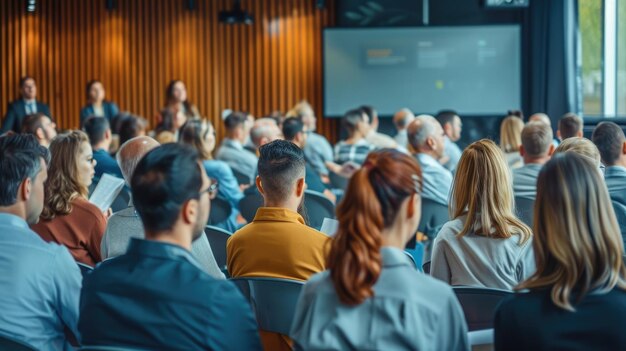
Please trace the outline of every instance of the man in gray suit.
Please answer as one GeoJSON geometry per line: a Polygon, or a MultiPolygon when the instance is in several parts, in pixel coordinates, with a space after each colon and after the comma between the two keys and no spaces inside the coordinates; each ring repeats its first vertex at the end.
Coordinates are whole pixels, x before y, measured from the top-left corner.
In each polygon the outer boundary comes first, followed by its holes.
{"type": "Polygon", "coordinates": [[[550,158],[555,149],[552,142],[553,136],[552,130],[550,126],[542,122],[534,121],[526,124],[522,131],[522,144],[520,147],[520,153],[524,162],[524,166],[517,169],[513,170],[513,188],[515,196],[535,200],[536,196],[536,184],[538,175],[542,167],[550,158]]]}
{"type": "MultiPolygon", "coordinates": [[[[104,259],[119,256],[125,254],[131,238],[144,238],[144,230],[142,222],[135,211],[135,207],[131,204],[127,209],[117,212],[110,217],[108,221],[106,230],[101,243],[101,254],[104,259]]],[[[127,185],[130,185],[130,180],[137,165],[144,155],[160,145],[152,138],[145,136],[141,136],[132,139],[123,144],[118,151],[117,160],[127,185]]],[[[192,254],[197,261],[201,264],[201,268],[210,275],[219,279],[223,279],[224,277],[217,264],[213,255],[210,245],[206,236],[202,235],[192,243],[192,254]]]]}
{"type": "Polygon", "coordinates": [[[224,161],[230,166],[233,171],[249,177],[251,183],[254,180],[258,159],[256,155],[244,148],[245,143],[250,131],[246,126],[246,115],[240,112],[233,112],[225,118],[224,122],[226,129],[226,135],[216,153],[216,159],[224,161]]]}

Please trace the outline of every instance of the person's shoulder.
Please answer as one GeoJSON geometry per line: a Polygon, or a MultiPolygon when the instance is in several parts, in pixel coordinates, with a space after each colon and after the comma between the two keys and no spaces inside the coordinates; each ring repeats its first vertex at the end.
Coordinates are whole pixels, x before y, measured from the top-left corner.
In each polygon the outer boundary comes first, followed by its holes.
{"type": "Polygon", "coordinates": [[[22,105],[24,105],[24,100],[22,99],[17,99],[13,100],[8,103],[8,107],[11,108],[16,108],[22,105]]]}
{"type": "Polygon", "coordinates": [[[540,308],[548,301],[548,305],[552,305],[550,298],[549,290],[542,289],[540,290],[516,292],[503,299],[498,308],[499,313],[506,316],[510,316],[521,313],[523,314],[530,313],[533,309],[540,308]]]}
{"type": "Polygon", "coordinates": [[[73,205],[72,213],[78,211],[83,219],[98,220],[98,221],[105,220],[106,222],[106,218],[97,206],[93,204],[87,200],[83,198],[79,197],[72,201],[72,207],[73,205]],[[88,216],[86,219],[82,216],[88,216]]]}
{"type": "Polygon", "coordinates": [[[440,241],[444,240],[447,241],[452,240],[456,240],[457,236],[461,231],[464,225],[464,218],[460,217],[451,220],[445,223],[441,228],[438,234],[436,239],[440,241]]]}

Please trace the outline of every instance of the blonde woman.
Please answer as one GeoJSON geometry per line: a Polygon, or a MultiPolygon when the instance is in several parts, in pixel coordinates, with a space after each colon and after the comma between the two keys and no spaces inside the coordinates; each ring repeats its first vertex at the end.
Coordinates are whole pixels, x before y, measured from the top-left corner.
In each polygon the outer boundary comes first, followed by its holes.
{"type": "Polygon", "coordinates": [[[58,243],[67,247],[76,261],[92,266],[101,261],[100,247],[102,237],[106,228],[107,216],[87,200],[88,188],[92,182],[96,162],[93,157],[92,149],[86,134],[80,131],[74,131],[58,136],[52,141],[49,148],[52,156],[48,171],[48,178],[45,184],[44,206],[39,223],[32,226],[32,230],[39,234],[44,240],[58,243]]]}
{"type": "Polygon", "coordinates": [[[595,164],[585,157],[571,151],[555,155],[543,168],[538,177],[534,219],[534,238],[533,243],[537,266],[536,272],[515,289],[528,291],[517,294],[500,305],[495,320],[495,345],[497,350],[622,350],[626,344],[626,334],[623,330],[623,323],[626,319],[626,270],[623,260],[623,244],[609,195],[595,164]]]}
{"type": "Polygon", "coordinates": [[[519,151],[521,143],[521,135],[524,127],[524,123],[521,118],[513,115],[508,115],[502,122],[500,128],[500,147],[504,153],[507,162],[510,168],[513,169],[523,166],[523,161],[519,151]]]}
{"type": "Polygon", "coordinates": [[[507,289],[511,289],[535,271],[531,241],[532,231],[514,215],[513,196],[511,176],[502,152],[494,142],[484,139],[472,144],[465,149],[460,159],[451,192],[450,215],[451,221],[444,225],[434,242],[431,267],[431,275],[453,285],[460,285],[507,289]]]}
{"type": "Polygon", "coordinates": [[[555,154],[559,153],[563,153],[567,151],[571,151],[578,154],[586,157],[599,169],[603,169],[601,162],[601,156],[599,151],[595,144],[591,140],[581,137],[573,137],[564,140],[555,150],[555,154]]]}

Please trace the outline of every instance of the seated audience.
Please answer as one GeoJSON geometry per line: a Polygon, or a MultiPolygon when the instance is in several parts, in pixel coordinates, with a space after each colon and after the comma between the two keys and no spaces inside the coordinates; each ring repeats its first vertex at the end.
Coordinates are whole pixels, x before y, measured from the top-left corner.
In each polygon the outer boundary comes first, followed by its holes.
{"type": "Polygon", "coordinates": [[[521,118],[514,115],[508,115],[502,122],[500,128],[500,140],[499,145],[503,152],[508,165],[512,170],[520,167],[523,165],[523,161],[519,151],[521,143],[521,134],[524,127],[524,123],[521,118]]]}
{"type": "Polygon", "coordinates": [[[319,134],[315,133],[317,120],[314,112],[310,104],[306,101],[300,101],[293,109],[287,113],[287,117],[300,117],[305,125],[307,132],[307,142],[304,148],[304,152],[306,161],[316,172],[322,176],[328,176],[329,171],[326,165],[327,162],[333,162],[334,156],[332,147],[326,138],[319,134]]]}
{"type": "Polygon", "coordinates": [[[516,288],[520,292],[500,304],[495,319],[495,350],[617,350],[626,345],[626,337],[622,324],[626,317],[626,270],[623,260],[623,248],[618,226],[607,191],[594,164],[586,158],[571,152],[556,155],[543,168],[538,178],[535,222],[534,249],[537,265],[536,272],[516,288]]]}
{"type": "MultiPolygon", "coordinates": [[[[120,256],[126,253],[129,244],[132,238],[144,239],[144,229],[133,203],[128,208],[117,212],[110,217],[108,221],[105,233],[102,239],[101,248],[101,253],[103,260],[109,258],[120,256]]],[[[121,146],[116,158],[121,169],[127,184],[130,188],[131,178],[133,173],[137,165],[144,155],[160,145],[153,138],[143,136],[132,139],[121,146]]],[[[213,277],[223,279],[224,276],[217,265],[212,252],[206,235],[202,235],[192,243],[191,252],[203,270],[213,277]]]]}
{"type": "Polygon", "coordinates": [[[382,133],[377,132],[379,124],[378,113],[372,106],[364,105],[359,108],[367,115],[370,126],[368,133],[365,136],[366,141],[377,148],[397,148],[398,146],[394,139],[387,135],[382,133]]]}
{"type": "Polygon", "coordinates": [[[538,174],[542,167],[550,158],[555,149],[552,143],[552,129],[544,123],[540,122],[528,122],[522,130],[520,153],[524,162],[524,166],[513,170],[513,189],[515,196],[523,197],[534,200],[536,193],[536,182],[538,174]]]}
{"type": "Polygon", "coordinates": [[[95,167],[95,174],[94,178],[97,182],[105,173],[111,175],[121,178],[123,178],[121,171],[116,161],[109,153],[110,146],[113,138],[111,129],[108,120],[103,117],[91,117],[84,121],[83,128],[89,139],[93,152],[93,158],[96,162],[95,167]]]}
{"type": "Polygon", "coordinates": [[[409,142],[408,144],[407,127],[415,118],[414,114],[407,108],[403,108],[394,114],[393,121],[395,127],[398,132],[394,138],[399,147],[408,148],[409,142]]]}
{"type": "Polygon", "coordinates": [[[26,76],[21,78],[19,82],[20,94],[20,98],[9,103],[6,115],[2,121],[2,126],[0,129],[0,135],[12,131],[16,133],[20,133],[23,121],[26,116],[37,113],[41,113],[46,116],[51,116],[48,105],[36,99],[37,95],[37,86],[34,78],[30,76],[26,76]]]}
{"type": "Polygon", "coordinates": [[[260,350],[260,345],[256,324],[250,307],[234,284],[228,281],[215,279],[200,269],[199,264],[190,252],[193,241],[203,235],[203,229],[209,217],[211,182],[201,166],[197,151],[178,144],[168,144],[148,152],[137,165],[131,180],[132,194],[136,210],[143,224],[146,240],[133,238],[125,255],[104,262],[85,277],[80,302],[79,330],[85,345],[120,346],[156,350],[260,350]]]}
{"type": "Polygon", "coordinates": [[[178,140],[179,129],[187,122],[187,116],[181,111],[176,111],[169,108],[163,108],[158,117],[159,121],[153,132],[155,140],[162,144],[172,143],[178,140]]]}
{"type": "Polygon", "coordinates": [[[262,146],[272,141],[283,138],[282,132],[275,120],[271,118],[260,118],[255,120],[254,124],[250,131],[250,139],[254,147],[255,152],[262,146]]]}
{"type": "Polygon", "coordinates": [[[404,247],[417,230],[421,213],[420,181],[421,173],[418,163],[409,156],[394,150],[384,150],[371,153],[360,170],[351,179],[344,199],[337,209],[339,228],[332,242],[327,262],[329,270],[314,276],[307,282],[300,296],[290,335],[300,350],[469,350],[466,322],[460,304],[450,287],[417,271],[414,264],[404,251],[404,247]]]}
{"type": "Polygon", "coordinates": [[[87,135],[79,130],[57,136],[50,145],[51,160],[48,171],[48,176],[45,186],[44,206],[39,223],[30,226],[46,241],[59,243],[67,247],[76,261],[92,266],[101,261],[100,246],[102,237],[106,228],[107,216],[87,200],[88,190],[93,178],[95,162],[87,135]]]}
{"type": "Polygon", "coordinates": [[[460,160],[454,182],[450,207],[451,221],[445,224],[435,239],[430,274],[435,277],[452,285],[458,285],[505,289],[511,289],[534,272],[535,266],[532,248],[531,230],[513,214],[513,195],[510,174],[502,153],[492,141],[484,139],[471,144],[465,149],[460,160]]]}
{"type": "Polygon", "coordinates": [[[453,179],[452,173],[440,164],[439,160],[443,158],[445,154],[445,145],[443,129],[434,117],[426,115],[419,115],[408,127],[408,139],[422,170],[422,177],[423,186],[421,196],[425,198],[447,206],[449,201],[449,194],[453,179]]]}
{"type": "Polygon", "coordinates": [[[119,145],[121,145],[133,138],[146,135],[146,130],[148,125],[147,121],[143,118],[138,116],[132,115],[126,115],[124,119],[121,121],[118,133],[119,137],[119,145]]]}
{"type": "Polygon", "coordinates": [[[572,137],[565,140],[555,149],[554,154],[562,153],[567,151],[571,151],[586,157],[593,163],[595,164],[599,172],[603,174],[603,167],[604,167],[601,163],[601,157],[600,153],[598,149],[594,143],[588,139],[580,137],[572,137]]]}
{"type": "Polygon", "coordinates": [[[24,118],[21,131],[23,133],[29,134],[33,134],[41,145],[47,148],[52,140],[57,135],[56,126],[55,122],[51,120],[51,118],[41,113],[35,113],[24,118]]]}
{"type": "Polygon", "coordinates": [[[239,112],[233,112],[225,118],[224,122],[226,129],[226,135],[216,153],[216,159],[226,162],[230,166],[232,170],[240,173],[249,177],[250,181],[253,181],[256,172],[258,157],[253,153],[243,148],[250,131],[246,126],[246,115],[239,112]]]}
{"type": "MultiPolygon", "coordinates": [[[[187,119],[200,118],[200,114],[196,106],[189,101],[188,99],[186,87],[183,81],[176,79],[169,82],[166,88],[166,104],[165,108],[171,110],[175,115],[180,113],[187,119]]],[[[186,122],[181,122],[179,126],[180,127],[186,122]]]]}
{"type": "Polygon", "coordinates": [[[376,147],[368,142],[365,138],[369,133],[371,129],[368,115],[360,109],[355,109],[347,112],[343,117],[341,121],[342,126],[348,133],[347,139],[342,141],[335,145],[334,153],[335,155],[335,162],[341,165],[348,162],[355,163],[359,165],[363,163],[368,154],[376,148],[376,147]]]}
{"type": "Polygon", "coordinates": [[[119,107],[113,102],[105,100],[105,90],[101,81],[97,80],[92,80],[87,83],[86,90],[87,104],[80,110],[80,125],[84,127],[84,123],[90,116],[105,117],[109,123],[112,123],[112,119],[119,114],[119,107]]]}
{"type": "Polygon", "coordinates": [[[573,137],[583,137],[583,122],[581,118],[577,115],[573,113],[567,113],[559,120],[558,125],[557,136],[560,141],[573,137]]]}
{"type": "Polygon", "coordinates": [[[37,223],[43,207],[44,191],[44,183],[48,175],[47,168],[50,157],[48,150],[40,145],[32,135],[13,135],[0,138],[0,231],[0,331],[0,335],[5,335],[23,342],[38,350],[72,350],[65,335],[65,328],[77,337],[78,304],[82,278],[78,267],[66,248],[52,243],[46,243],[27,226],[37,223]]]}
{"type": "Polygon", "coordinates": [[[528,122],[540,122],[544,123],[549,126],[551,126],[551,120],[549,116],[547,114],[543,113],[534,113],[529,117],[528,122]]]}
{"type": "Polygon", "coordinates": [[[190,146],[196,149],[202,160],[203,165],[208,177],[217,181],[218,186],[217,191],[218,195],[227,201],[231,206],[231,215],[225,222],[215,224],[215,226],[222,228],[232,233],[239,228],[237,221],[239,202],[244,196],[240,189],[237,180],[228,164],[223,161],[213,159],[212,153],[215,148],[216,141],[215,136],[215,131],[210,121],[206,120],[195,119],[189,121],[181,128],[179,142],[190,146]]]}
{"type": "Polygon", "coordinates": [[[444,167],[445,167],[452,172],[454,172],[462,153],[462,151],[456,143],[460,139],[462,130],[462,123],[460,118],[456,112],[451,110],[443,110],[438,113],[436,117],[437,121],[441,124],[445,135],[444,137],[445,143],[444,150],[447,157],[447,162],[443,163],[444,167]]]}

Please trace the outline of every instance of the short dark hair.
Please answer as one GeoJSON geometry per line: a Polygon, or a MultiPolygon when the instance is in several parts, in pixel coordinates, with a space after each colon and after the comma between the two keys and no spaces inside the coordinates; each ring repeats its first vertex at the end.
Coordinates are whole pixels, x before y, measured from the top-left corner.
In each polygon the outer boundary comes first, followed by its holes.
{"type": "Polygon", "coordinates": [[[29,76],[27,75],[20,78],[19,83],[19,87],[21,88],[25,85],[27,80],[33,80],[36,84],[36,80],[31,76],[29,76]]]}
{"type": "Polygon", "coordinates": [[[84,121],[83,128],[84,132],[86,133],[89,139],[92,146],[97,144],[104,140],[106,131],[110,129],[110,125],[107,119],[104,117],[91,116],[84,121]]]}
{"type": "Polygon", "coordinates": [[[258,162],[258,174],[261,179],[265,195],[275,201],[283,201],[287,199],[293,190],[297,179],[305,176],[305,162],[303,150],[290,141],[282,140],[276,140],[260,147],[259,151],[260,155],[258,162]]]}
{"type": "Polygon", "coordinates": [[[442,110],[437,113],[436,118],[443,128],[447,123],[452,123],[454,119],[454,117],[458,117],[458,114],[453,110],[442,110]]]}
{"type": "Polygon", "coordinates": [[[625,136],[621,127],[612,122],[602,122],[596,126],[592,134],[592,140],[598,149],[603,163],[607,166],[611,166],[615,164],[621,155],[625,136]]]}
{"type": "Polygon", "coordinates": [[[583,122],[581,118],[577,115],[573,113],[567,113],[559,120],[558,125],[558,131],[559,129],[561,139],[563,140],[568,138],[577,136],[578,132],[582,131],[583,127],[583,122]]]}
{"type": "Polygon", "coordinates": [[[120,121],[119,128],[118,132],[120,141],[119,144],[121,145],[127,141],[135,137],[139,136],[141,131],[147,129],[147,121],[143,118],[138,116],[130,115],[125,115],[123,119],[120,121]]]}
{"type": "Polygon", "coordinates": [[[0,206],[9,206],[15,204],[17,200],[17,194],[20,184],[27,178],[34,179],[41,170],[42,165],[39,158],[43,158],[48,164],[50,161],[50,154],[47,148],[40,145],[35,137],[31,134],[15,134],[7,136],[0,137],[0,179],[2,179],[0,190],[0,206]]]}
{"type": "Polygon", "coordinates": [[[196,150],[186,145],[175,143],[171,143],[157,147],[146,154],[138,164],[131,179],[131,189],[134,206],[146,230],[153,232],[158,232],[171,229],[176,222],[183,204],[190,199],[199,199],[202,182],[202,172],[199,165],[199,157],[196,150]]]}
{"type": "Polygon", "coordinates": [[[349,111],[345,113],[341,121],[341,126],[345,129],[351,134],[356,130],[358,123],[364,120],[363,115],[365,112],[360,108],[358,109],[354,109],[349,111]]]}
{"type": "Polygon", "coordinates": [[[301,118],[295,117],[291,117],[283,120],[282,130],[285,140],[289,141],[294,140],[297,134],[304,131],[304,125],[301,118]]]}
{"type": "Polygon", "coordinates": [[[247,114],[240,112],[235,111],[231,113],[224,119],[224,123],[227,130],[232,130],[241,126],[246,122],[247,118],[247,114]]]}
{"type": "Polygon", "coordinates": [[[360,110],[367,115],[371,122],[375,114],[377,114],[377,112],[373,106],[369,105],[363,105],[359,107],[360,110]]]}
{"type": "Polygon", "coordinates": [[[38,112],[33,114],[26,116],[22,122],[21,131],[22,133],[31,134],[35,134],[39,128],[43,128],[43,124],[42,119],[45,118],[50,118],[42,113],[38,112]]]}

